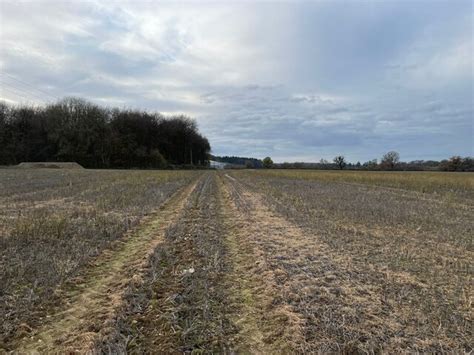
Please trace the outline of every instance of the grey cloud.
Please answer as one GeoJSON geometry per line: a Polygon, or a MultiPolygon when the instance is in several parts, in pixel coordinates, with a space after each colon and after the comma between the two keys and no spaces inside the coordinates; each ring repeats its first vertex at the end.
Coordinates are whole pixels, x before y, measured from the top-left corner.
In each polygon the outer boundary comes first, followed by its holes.
{"type": "Polygon", "coordinates": [[[172,113],[180,112],[193,115],[213,146],[214,153],[257,156],[270,155],[277,160],[317,160],[344,153],[351,161],[372,159],[391,149],[399,150],[403,159],[442,158],[456,154],[473,155],[472,52],[472,7],[470,1],[438,1],[428,3],[422,0],[406,2],[381,1],[371,2],[282,2],[187,4],[163,2],[22,2],[4,1],[0,11],[0,38],[3,44],[0,50],[0,67],[3,72],[30,85],[30,93],[15,80],[0,74],[0,95],[7,100],[45,102],[54,97],[78,95],[103,104],[136,107],[172,113]]]}

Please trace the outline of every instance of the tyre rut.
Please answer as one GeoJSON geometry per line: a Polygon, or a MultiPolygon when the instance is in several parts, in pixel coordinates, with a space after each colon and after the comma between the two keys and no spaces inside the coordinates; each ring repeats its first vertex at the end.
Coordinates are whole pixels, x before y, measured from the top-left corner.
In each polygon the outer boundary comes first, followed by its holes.
{"type": "Polygon", "coordinates": [[[265,267],[264,255],[250,240],[254,231],[258,226],[250,227],[246,217],[236,209],[237,202],[218,173],[210,173],[195,190],[177,223],[168,230],[166,242],[160,245],[157,251],[157,262],[153,280],[140,291],[144,294],[149,294],[149,299],[135,308],[141,310],[129,316],[125,334],[131,330],[133,340],[126,347],[127,351],[134,353],[190,353],[194,352],[245,353],[263,353],[288,352],[294,350],[294,339],[298,337],[300,319],[286,306],[273,306],[274,301],[278,297],[273,272],[265,267]]]}
{"type": "Polygon", "coordinates": [[[59,291],[67,306],[56,313],[48,316],[44,325],[15,344],[15,353],[36,352],[85,352],[93,350],[95,344],[99,338],[104,336],[111,328],[123,302],[123,295],[129,284],[139,280],[146,267],[148,259],[159,244],[163,242],[166,229],[175,221],[198,182],[195,181],[172,195],[157,211],[146,218],[138,229],[132,231],[130,235],[118,242],[110,249],[102,253],[84,273],[68,286],[59,291]]]}

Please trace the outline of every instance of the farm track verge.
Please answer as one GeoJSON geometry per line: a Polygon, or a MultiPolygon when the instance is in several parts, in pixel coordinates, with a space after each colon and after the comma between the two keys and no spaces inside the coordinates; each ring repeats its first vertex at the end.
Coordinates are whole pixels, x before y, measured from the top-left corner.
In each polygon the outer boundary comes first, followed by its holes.
{"type": "Polygon", "coordinates": [[[262,238],[272,240],[272,231],[265,222],[257,219],[255,214],[261,212],[252,209],[241,190],[236,188],[237,180],[230,175],[219,175],[219,185],[223,201],[223,213],[229,233],[227,239],[230,257],[234,265],[231,277],[233,293],[242,299],[239,312],[234,316],[235,322],[239,325],[241,348],[244,352],[261,353],[289,353],[302,350],[304,318],[291,305],[281,302],[278,270],[273,269],[268,262],[268,256],[260,243],[262,238]]]}
{"type": "Polygon", "coordinates": [[[130,235],[121,240],[116,242],[112,248],[105,251],[77,278],[69,282],[59,291],[66,307],[54,314],[48,315],[45,323],[38,329],[34,330],[13,346],[16,352],[22,353],[34,351],[45,352],[53,350],[57,352],[88,351],[93,348],[98,338],[105,337],[111,329],[122,305],[122,299],[125,291],[130,284],[140,282],[141,276],[145,269],[149,257],[157,246],[163,241],[165,230],[175,221],[198,182],[194,181],[171,196],[156,212],[149,215],[136,230],[132,231],[130,235]]]}

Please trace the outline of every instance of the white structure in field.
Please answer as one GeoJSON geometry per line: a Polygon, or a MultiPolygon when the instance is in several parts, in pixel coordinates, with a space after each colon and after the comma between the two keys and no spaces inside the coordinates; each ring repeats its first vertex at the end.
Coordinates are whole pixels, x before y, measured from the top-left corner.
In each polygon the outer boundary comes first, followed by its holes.
{"type": "Polygon", "coordinates": [[[227,165],[227,163],[219,162],[210,160],[210,166],[211,168],[220,169],[224,169],[227,165]]]}

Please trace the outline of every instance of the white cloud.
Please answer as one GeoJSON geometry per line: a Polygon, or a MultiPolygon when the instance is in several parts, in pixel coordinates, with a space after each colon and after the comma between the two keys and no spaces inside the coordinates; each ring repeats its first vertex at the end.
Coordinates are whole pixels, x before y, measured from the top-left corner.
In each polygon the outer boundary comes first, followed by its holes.
{"type": "Polygon", "coordinates": [[[270,155],[279,160],[292,158],[315,160],[341,153],[354,160],[374,158],[388,149],[399,149],[403,157],[421,158],[425,155],[443,157],[455,154],[472,154],[472,88],[473,74],[472,13],[469,1],[427,3],[423,1],[354,3],[324,2],[250,2],[236,3],[96,1],[90,2],[65,2],[49,1],[23,2],[3,1],[0,6],[0,66],[12,79],[0,74],[1,97],[14,101],[47,101],[54,97],[78,95],[103,104],[147,108],[169,113],[186,113],[196,117],[204,133],[209,136],[216,154],[270,155]],[[26,82],[27,86],[20,84],[16,79],[26,82]]]}

